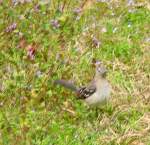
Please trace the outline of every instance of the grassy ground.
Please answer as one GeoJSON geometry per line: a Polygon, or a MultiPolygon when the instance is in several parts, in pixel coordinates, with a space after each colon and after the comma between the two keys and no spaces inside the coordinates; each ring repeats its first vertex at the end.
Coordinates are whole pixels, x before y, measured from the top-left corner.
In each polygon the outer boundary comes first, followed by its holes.
{"type": "Polygon", "coordinates": [[[28,2],[23,2],[19,4],[5,0],[0,2],[0,100],[0,144],[5,145],[67,145],[95,145],[106,144],[115,145],[119,144],[124,145],[130,144],[135,145],[150,145],[150,75],[150,5],[149,0],[127,1],[111,0],[110,2],[89,0],[82,1],[78,0],[52,0],[50,4],[44,4],[40,1],[28,2]],[[102,60],[109,70],[108,77],[113,89],[110,102],[100,110],[97,116],[94,108],[90,109],[81,101],[76,100],[73,94],[60,87],[55,87],[52,83],[53,79],[62,78],[73,80],[78,85],[84,84],[90,80],[93,76],[94,71],[91,66],[91,62],[93,58],[102,60]]]}

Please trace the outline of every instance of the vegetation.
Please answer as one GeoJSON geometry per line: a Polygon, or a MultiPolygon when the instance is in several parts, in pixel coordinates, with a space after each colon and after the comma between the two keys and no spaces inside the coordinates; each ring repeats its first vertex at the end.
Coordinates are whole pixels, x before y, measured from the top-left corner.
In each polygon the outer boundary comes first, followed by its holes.
{"type": "Polygon", "coordinates": [[[150,69],[150,7],[149,0],[129,1],[125,1],[113,0],[109,1],[105,0],[62,0],[40,1],[22,0],[4,1],[0,0],[0,144],[5,145],[67,145],[95,145],[106,144],[115,145],[119,144],[124,145],[130,144],[135,145],[150,145],[150,75],[149,77],[150,69]],[[108,69],[108,77],[113,89],[110,101],[104,106],[100,108],[97,115],[95,108],[90,108],[81,101],[76,100],[74,94],[61,87],[52,85],[53,79],[62,78],[72,80],[78,85],[85,84],[93,77],[94,71],[91,64],[93,58],[103,61],[108,69]]]}

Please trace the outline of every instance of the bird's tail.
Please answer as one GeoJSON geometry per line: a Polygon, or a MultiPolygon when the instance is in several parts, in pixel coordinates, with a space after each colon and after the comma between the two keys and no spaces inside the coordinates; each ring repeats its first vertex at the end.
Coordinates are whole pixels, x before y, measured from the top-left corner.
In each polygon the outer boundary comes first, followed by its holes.
{"type": "Polygon", "coordinates": [[[56,80],[55,79],[54,84],[62,85],[62,86],[71,90],[75,92],[79,89],[72,83],[65,80],[56,80]]]}

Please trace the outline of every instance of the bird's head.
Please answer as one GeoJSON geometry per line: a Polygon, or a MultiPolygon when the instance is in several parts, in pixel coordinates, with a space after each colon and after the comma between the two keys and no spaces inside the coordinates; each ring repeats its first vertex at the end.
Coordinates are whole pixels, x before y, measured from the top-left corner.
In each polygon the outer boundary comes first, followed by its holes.
{"type": "Polygon", "coordinates": [[[100,77],[98,76],[105,78],[107,73],[107,69],[106,69],[101,61],[96,61],[92,63],[94,64],[96,71],[96,76],[97,76],[100,77]]]}

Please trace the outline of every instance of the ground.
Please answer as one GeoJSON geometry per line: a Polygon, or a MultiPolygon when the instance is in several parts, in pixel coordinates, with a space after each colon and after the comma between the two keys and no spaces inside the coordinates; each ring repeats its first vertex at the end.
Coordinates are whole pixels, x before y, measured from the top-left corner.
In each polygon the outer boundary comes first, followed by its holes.
{"type": "Polygon", "coordinates": [[[26,0],[6,1],[0,0],[0,98],[0,144],[5,145],[67,145],[99,145],[103,144],[114,145],[149,145],[150,143],[150,51],[150,5],[149,0],[141,0],[137,1],[131,0],[122,1],[116,0],[86,0],[82,1],[78,0],[68,0],[36,1],[26,0]],[[95,108],[90,108],[83,102],[76,99],[73,93],[63,88],[53,84],[53,80],[60,78],[71,80],[79,86],[84,85],[93,78],[94,70],[91,64],[93,59],[100,60],[104,63],[108,70],[108,79],[112,87],[112,91],[111,98],[107,104],[99,108],[97,113],[95,108]]]}

